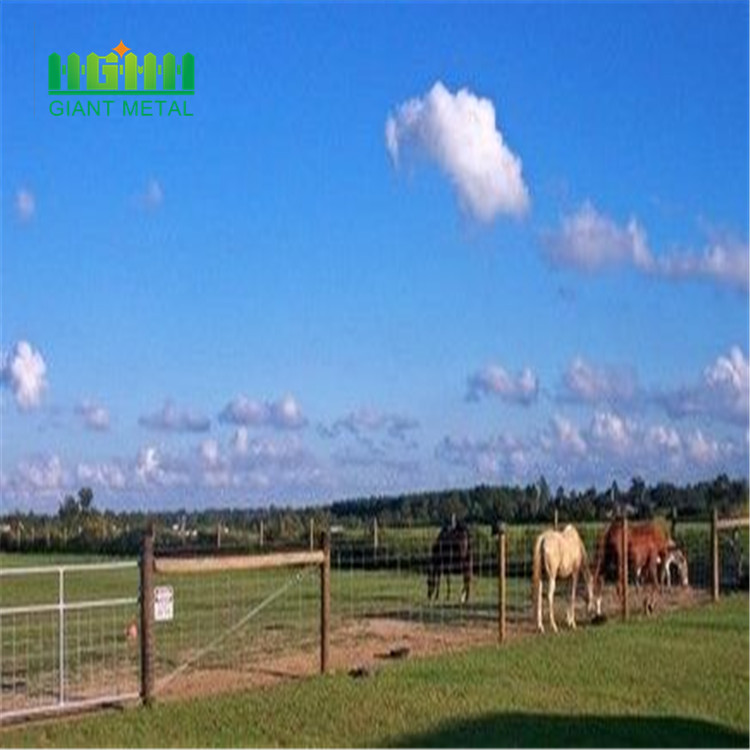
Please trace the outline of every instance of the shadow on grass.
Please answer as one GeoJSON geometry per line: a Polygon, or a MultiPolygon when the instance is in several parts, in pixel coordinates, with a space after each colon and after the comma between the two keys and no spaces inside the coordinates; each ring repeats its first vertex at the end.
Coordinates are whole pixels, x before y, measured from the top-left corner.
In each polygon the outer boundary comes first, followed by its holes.
{"type": "Polygon", "coordinates": [[[451,747],[455,748],[492,747],[748,747],[750,737],[747,732],[740,732],[702,720],[676,717],[582,716],[570,717],[554,715],[519,713],[495,713],[476,718],[449,721],[428,732],[400,736],[385,744],[395,747],[451,747]]]}

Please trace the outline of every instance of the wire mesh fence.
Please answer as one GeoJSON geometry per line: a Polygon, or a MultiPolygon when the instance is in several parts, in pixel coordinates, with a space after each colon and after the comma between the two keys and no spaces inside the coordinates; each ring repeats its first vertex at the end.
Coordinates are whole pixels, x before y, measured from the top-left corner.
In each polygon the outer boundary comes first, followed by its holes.
{"type": "MultiPolygon", "coordinates": [[[[504,528],[504,576],[500,577],[500,536],[489,525],[468,525],[471,546],[467,596],[462,601],[466,570],[452,558],[441,572],[440,586],[428,597],[440,527],[364,527],[334,530],[330,544],[330,668],[337,671],[376,666],[384,659],[426,655],[497,642],[501,633],[512,639],[536,632],[532,582],[534,543],[544,527],[529,524],[504,528]]],[[[0,569],[0,717],[138,694],[141,684],[141,622],[139,609],[137,561],[109,566],[54,566],[22,573],[12,569],[0,569]]],[[[322,612],[322,580],[320,564],[254,569],[225,569],[220,557],[209,571],[155,571],[154,586],[170,588],[174,604],[172,618],[154,623],[154,678],[157,697],[182,697],[264,684],[319,672],[321,664],[322,612]]],[[[711,600],[713,572],[712,524],[682,522],[667,529],[688,561],[689,585],[681,585],[677,569],[660,590],[639,581],[630,569],[630,614],[635,618],[711,600]],[[655,609],[644,604],[658,590],[655,609]]],[[[747,527],[722,529],[718,534],[719,579],[722,590],[747,583],[747,527]]],[[[616,589],[617,571],[605,570],[602,605],[605,615],[619,617],[622,603],[616,589]]],[[[592,566],[606,523],[576,523],[592,566]]],[[[570,593],[570,581],[560,580],[554,600],[557,621],[564,624],[570,593]]],[[[589,625],[584,581],[578,580],[575,617],[580,628],[589,625]]]]}
{"type": "Polygon", "coordinates": [[[307,567],[255,570],[232,570],[203,573],[165,573],[156,575],[155,586],[170,586],[174,592],[174,619],[155,623],[155,678],[157,695],[180,695],[209,692],[246,685],[263,684],[277,678],[313,673],[317,665],[319,637],[319,576],[316,566],[307,567]]]}
{"type": "Polygon", "coordinates": [[[26,568],[8,568],[0,570],[0,719],[137,697],[139,682],[138,633],[129,632],[128,625],[138,614],[137,563],[132,562],[26,568]]]}

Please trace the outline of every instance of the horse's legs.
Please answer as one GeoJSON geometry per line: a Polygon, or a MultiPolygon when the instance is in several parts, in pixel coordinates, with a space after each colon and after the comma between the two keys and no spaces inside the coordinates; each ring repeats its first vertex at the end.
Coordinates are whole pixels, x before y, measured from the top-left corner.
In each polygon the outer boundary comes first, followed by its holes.
{"type": "Polygon", "coordinates": [[[536,593],[536,610],[537,628],[538,632],[542,633],[544,632],[543,617],[543,579],[541,575],[536,593]]]}
{"type": "Polygon", "coordinates": [[[554,603],[555,581],[555,576],[550,574],[548,581],[548,594],[549,616],[551,628],[554,632],[558,631],[554,616],[554,603]]]}
{"type": "Polygon", "coordinates": [[[649,567],[652,585],[655,591],[657,587],[661,593],[662,587],[658,574],[659,554],[654,553],[650,556],[649,567]]]}
{"type": "Polygon", "coordinates": [[[576,629],[575,616],[575,602],[578,574],[577,570],[573,572],[571,579],[571,585],[570,604],[568,609],[566,621],[568,626],[572,629],[576,629]]]}

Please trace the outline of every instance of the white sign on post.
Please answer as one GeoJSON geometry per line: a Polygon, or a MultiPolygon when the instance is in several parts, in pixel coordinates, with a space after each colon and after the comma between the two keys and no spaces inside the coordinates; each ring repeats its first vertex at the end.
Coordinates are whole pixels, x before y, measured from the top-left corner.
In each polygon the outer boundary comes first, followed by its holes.
{"type": "Polygon", "coordinates": [[[154,588],[154,618],[155,622],[169,621],[173,620],[174,612],[174,595],[172,586],[158,586],[154,588]]]}

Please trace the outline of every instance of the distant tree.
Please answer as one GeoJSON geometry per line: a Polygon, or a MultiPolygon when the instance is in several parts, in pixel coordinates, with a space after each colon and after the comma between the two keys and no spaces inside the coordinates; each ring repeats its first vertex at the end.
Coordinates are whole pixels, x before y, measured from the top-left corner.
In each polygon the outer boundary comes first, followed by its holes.
{"type": "Polygon", "coordinates": [[[93,510],[93,503],[94,493],[90,487],[82,487],[78,493],[78,501],[80,512],[84,515],[89,515],[93,510]]]}
{"type": "Polygon", "coordinates": [[[58,512],[58,517],[61,523],[64,527],[71,528],[73,524],[78,518],[80,514],[80,507],[79,500],[72,495],[66,495],[60,505],[58,512]]]}

